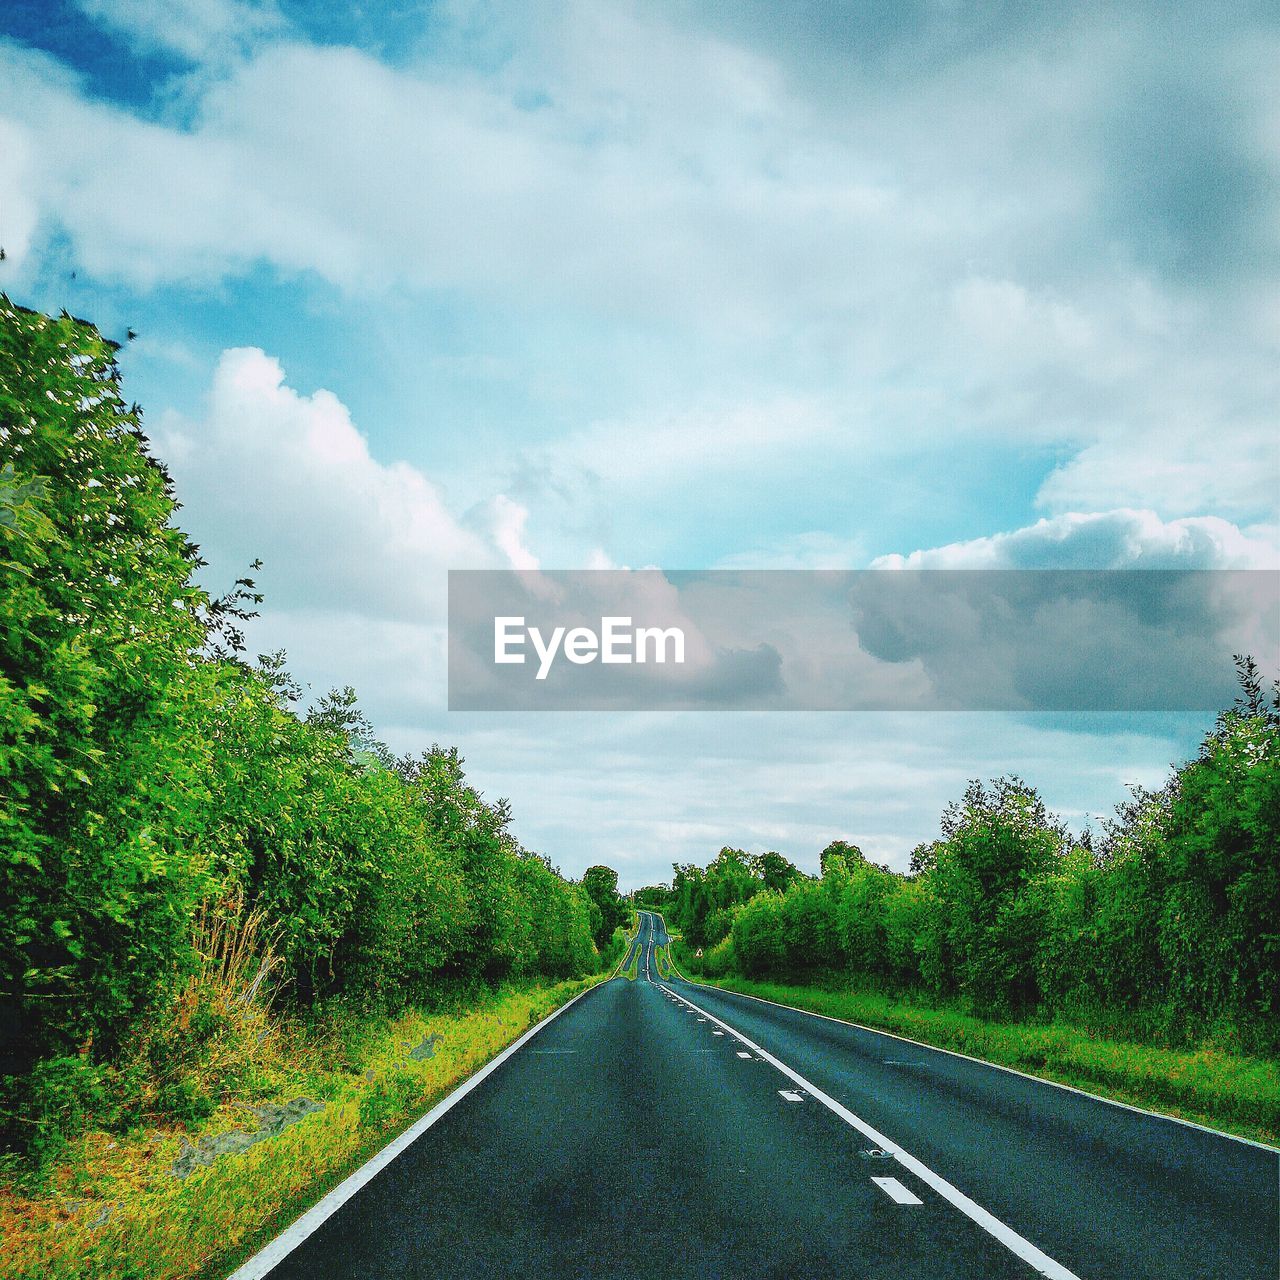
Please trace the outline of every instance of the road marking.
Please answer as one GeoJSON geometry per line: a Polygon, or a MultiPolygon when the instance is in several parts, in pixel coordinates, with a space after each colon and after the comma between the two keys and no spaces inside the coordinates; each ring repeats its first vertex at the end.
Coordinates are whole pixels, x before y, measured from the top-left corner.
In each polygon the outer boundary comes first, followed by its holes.
{"type": "Polygon", "coordinates": [[[1274,1153],[1280,1149],[1276,1146],[1191,1121],[1096,1094],[1077,1087],[958,1051],[920,1041],[893,1032],[742,992],[694,980],[681,973],[673,964],[673,969],[681,980],[693,986],[770,1005],[777,1008],[853,1028],[872,1035],[887,1037],[929,1052],[943,1054],[1020,1077],[1031,1082],[1069,1092],[1093,1101],[1189,1128],[1274,1153]]]}
{"type": "Polygon", "coordinates": [[[331,1191],[261,1250],[246,1261],[230,1276],[228,1280],[262,1280],[287,1256],[453,1107],[546,1026],[601,984],[597,984],[580,993],[550,1013],[462,1083],[427,1113],[331,1191]]]}
{"type": "MultiPolygon", "coordinates": [[[[741,1044],[750,1046],[761,1059],[773,1066],[802,1089],[879,1147],[892,1155],[904,1167],[1049,1280],[1081,1280],[1073,1272],[1050,1257],[905,1150],[784,1063],[714,1014],[693,1004],[681,995],[681,1001],[735,1035],[741,1044]]],[[[751,1056],[740,1052],[739,1057],[751,1056]]]]}
{"type": "Polygon", "coordinates": [[[896,1203],[906,1205],[916,1205],[923,1204],[922,1200],[895,1178],[885,1177],[876,1177],[870,1179],[891,1197],[896,1203]]]}
{"type": "Polygon", "coordinates": [[[780,1096],[786,1101],[790,1103],[799,1103],[803,1101],[803,1095],[795,1091],[783,1090],[778,1090],[780,1096]]]}

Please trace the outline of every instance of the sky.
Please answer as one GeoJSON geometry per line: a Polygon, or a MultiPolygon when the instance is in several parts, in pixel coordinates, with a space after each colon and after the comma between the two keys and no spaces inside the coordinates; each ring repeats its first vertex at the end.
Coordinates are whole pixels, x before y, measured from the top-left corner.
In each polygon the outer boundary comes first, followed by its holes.
{"type": "Polygon", "coordinates": [[[1274,4],[972,5],[950,0],[494,3],[416,0],[343,7],[292,0],[10,0],[0,14],[0,286],[19,303],[86,316],[124,344],[119,363],[218,591],[260,557],[266,602],[250,643],[280,649],[316,693],[348,682],[397,752],[456,743],[485,795],[512,799],[516,834],[571,875],[605,861],[628,887],[670,877],[672,861],[706,862],[723,845],[779,850],[810,871],[828,840],[847,838],[899,869],[970,778],[1018,772],[1079,829],[1192,753],[1212,716],[796,712],[448,713],[445,702],[445,582],[448,568],[1280,568],[1280,97],[1280,9],[1274,4]]]}

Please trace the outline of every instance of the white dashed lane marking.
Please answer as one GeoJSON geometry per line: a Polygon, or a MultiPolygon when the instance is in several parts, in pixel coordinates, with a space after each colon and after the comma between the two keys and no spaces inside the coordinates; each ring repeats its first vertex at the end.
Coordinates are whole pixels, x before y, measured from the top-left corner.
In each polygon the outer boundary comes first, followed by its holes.
{"type": "MultiPolygon", "coordinates": [[[[679,996],[687,1010],[702,1015],[733,1035],[737,1043],[750,1046],[760,1060],[771,1065],[814,1099],[873,1142],[967,1217],[1049,1280],[1081,1280],[1076,1274],[1049,1256],[897,1144],[893,1142],[817,1086],[722,1019],[705,1009],[679,996]]],[[[923,1204],[917,1196],[895,1178],[872,1178],[897,1204],[923,1204]]],[[[739,1050],[737,1056],[742,1059],[752,1058],[753,1054],[739,1050]]]]}
{"type": "Polygon", "coordinates": [[[922,1200],[895,1178],[885,1177],[875,1177],[870,1179],[877,1185],[897,1203],[904,1205],[916,1205],[923,1204],[922,1200]]]}

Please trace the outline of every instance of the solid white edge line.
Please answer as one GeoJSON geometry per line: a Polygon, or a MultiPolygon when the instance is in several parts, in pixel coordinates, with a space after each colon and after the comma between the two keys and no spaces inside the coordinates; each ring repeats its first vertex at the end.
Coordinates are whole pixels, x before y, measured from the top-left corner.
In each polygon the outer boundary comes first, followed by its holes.
{"type": "Polygon", "coordinates": [[[882,1189],[895,1203],[905,1205],[920,1205],[924,1202],[898,1180],[890,1177],[872,1177],[871,1181],[882,1189]]]}
{"type": "Polygon", "coordinates": [[[758,1055],[880,1148],[892,1154],[902,1165],[1010,1250],[1050,1280],[1081,1280],[1073,1272],[1050,1257],[905,1150],[784,1063],[721,1019],[681,997],[688,1006],[705,1014],[723,1028],[734,1033],[742,1043],[753,1048],[758,1055]]]}
{"type": "Polygon", "coordinates": [[[752,1000],[889,1038],[933,1052],[944,1054],[1017,1076],[1028,1081],[1066,1091],[1091,1100],[1193,1129],[1280,1155],[1280,1148],[1266,1143],[1165,1113],[1158,1112],[1048,1078],[1034,1075],[1016,1068],[910,1038],[901,1034],[840,1018],[689,978],[677,969],[673,960],[672,967],[682,981],[694,986],[745,999],[752,1000]]]}
{"type": "Polygon", "coordinates": [[[231,1274],[227,1280],[261,1280],[290,1253],[453,1107],[541,1030],[587,994],[605,985],[601,982],[592,985],[550,1013],[465,1080],[428,1112],[343,1181],[231,1274]]]}

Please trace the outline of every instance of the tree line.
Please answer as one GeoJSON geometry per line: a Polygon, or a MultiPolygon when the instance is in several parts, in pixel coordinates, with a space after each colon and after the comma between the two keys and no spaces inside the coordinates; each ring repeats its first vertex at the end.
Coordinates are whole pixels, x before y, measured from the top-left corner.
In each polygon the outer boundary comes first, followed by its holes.
{"type": "Polygon", "coordinates": [[[608,868],[593,868],[584,884],[571,883],[513,836],[507,802],[489,802],[468,782],[457,750],[443,747],[397,759],[376,739],[350,688],[334,691],[307,707],[280,654],[250,661],[244,649],[244,624],[261,598],[248,578],[219,600],[198,587],[199,551],[175,523],[177,505],[169,475],[150,452],[137,407],[122,400],[114,345],[83,321],[25,310],[0,295],[0,1135],[9,1145],[26,1146],[44,1106],[73,1107],[77,1087],[89,1092],[142,1024],[164,1017],[199,963],[194,926],[211,915],[254,920],[277,962],[281,997],[302,1010],[337,996],[398,1007],[442,989],[515,977],[571,978],[598,971],[617,951],[614,933],[626,913],[608,868]]]}
{"type": "Polygon", "coordinates": [[[942,814],[939,837],[915,848],[907,874],[873,863],[852,843],[836,840],[821,853],[819,876],[805,875],[779,855],[724,848],[707,867],[675,864],[673,884],[640,890],[639,901],[666,909],[672,926],[682,931],[687,961],[711,976],[729,973],[787,981],[830,981],[953,1000],[991,1016],[1064,1017],[1107,1032],[1181,1046],[1212,1042],[1264,1053],[1280,1052],[1280,688],[1266,692],[1253,659],[1239,657],[1241,695],[1206,734],[1197,757],[1176,769],[1158,791],[1136,789],[1099,831],[1073,835],[1030,785],[1014,776],[974,783],[942,814]]]}

